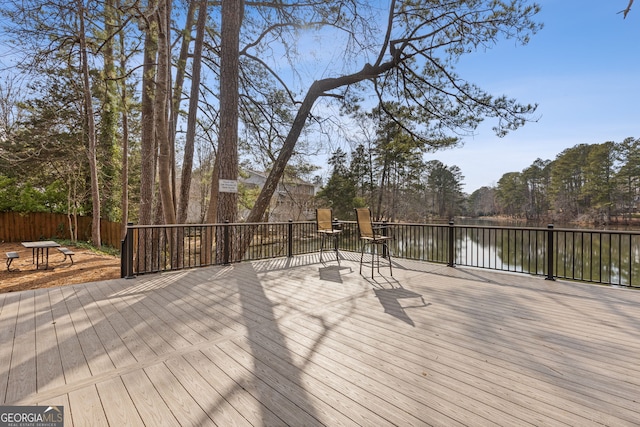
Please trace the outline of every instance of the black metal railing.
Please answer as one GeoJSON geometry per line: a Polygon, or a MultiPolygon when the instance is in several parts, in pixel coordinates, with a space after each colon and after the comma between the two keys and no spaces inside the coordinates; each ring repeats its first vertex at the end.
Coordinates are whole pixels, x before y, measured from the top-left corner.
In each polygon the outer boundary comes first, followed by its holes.
{"type": "MultiPolygon", "coordinates": [[[[565,229],[525,227],[501,227],[456,225],[451,221],[449,224],[416,224],[384,223],[386,232],[393,237],[390,246],[392,257],[445,264],[452,267],[456,265],[545,276],[549,280],[560,278],[580,281],[636,287],[640,286],[640,232],[565,229]]],[[[154,272],[306,254],[320,251],[320,238],[316,232],[316,223],[311,221],[297,222],[290,221],[279,223],[143,226],[128,225],[126,238],[122,243],[121,277],[127,277],[154,272]]],[[[342,230],[338,240],[340,250],[359,252],[361,247],[356,222],[344,221],[337,224],[342,230]]]]}
{"type": "Polygon", "coordinates": [[[122,242],[121,277],[130,277],[141,274],[238,262],[298,255],[319,251],[319,239],[317,235],[315,222],[289,222],[283,223],[235,223],[192,225],[159,225],[149,226],[128,224],[126,237],[122,242]]]}
{"type": "Polygon", "coordinates": [[[555,242],[554,275],[558,277],[590,282],[613,284],[628,286],[640,286],[640,234],[633,232],[589,230],[557,230],[555,234],[555,242]]]}
{"type": "Polygon", "coordinates": [[[473,227],[469,226],[455,226],[455,254],[453,262],[456,265],[484,268],[505,271],[518,272],[539,275],[546,274],[545,261],[548,252],[547,240],[550,234],[546,229],[532,228],[473,227]]]}

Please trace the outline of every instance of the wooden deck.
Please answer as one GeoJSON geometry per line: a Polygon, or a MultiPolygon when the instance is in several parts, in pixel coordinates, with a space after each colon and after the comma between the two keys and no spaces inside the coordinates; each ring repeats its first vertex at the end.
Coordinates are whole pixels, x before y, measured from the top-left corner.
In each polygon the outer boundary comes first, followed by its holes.
{"type": "Polygon", "coordinates": [[[537,277],[398,261],[391,279],[387,268],[374,280],[360,276],[354,259],[319,263],[317,255],[240,264],[0,295],[0,403],[7,405],[64,405],[66,426],[181,426],[282,426],[489,425],[520,426],[529,425],[640,425],[640,291],[558,281],[552,282],[537,277]]]}

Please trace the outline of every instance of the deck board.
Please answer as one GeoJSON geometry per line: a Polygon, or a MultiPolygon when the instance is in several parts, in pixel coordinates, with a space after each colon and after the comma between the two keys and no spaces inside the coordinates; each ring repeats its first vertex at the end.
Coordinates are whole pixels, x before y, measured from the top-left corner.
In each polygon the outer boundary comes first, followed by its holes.
{"type": "Polygon", "coordinates": [[[18,399],[36,392],[36,378],[33,374],[37,367],[36,360],[33,356],[36,347],[35,332],[35,299],[33,294],[22,294],[19,302],[15,332],[12,345],[14,350],[12,353],[8,379],[6,399],[9,401],[18,399]]]}
{"type": "Polygon", "coordinates": [[[197,364],[192,364],[184,357],[178,357],[167,360],[166,364],[171,372],[185,389],[187,389],[192,396],[215,396],[213,402],[207,404],[202,408],[216,425],[225,425],[229,426],[246,424],[246,421],[238,411],[224,399],[212,385],[202,375],[200,371],[201,365],[197,364]]]}
{"type": "Polygon", "coordinates": [[[121,378],[136,409],[136,413],[140,415],[145,425],[156,426],[175,426],[180,424],[176,417],[159,393],[156,386],[152,383],[145,370],[135,370],[128,373],[123,374],[121,378]]]}
{"type": "Polygon", "coordinates": [[[19,301],[21,296],[18,292],[11,294],[6,294],[2,296],[3,305],[0,314],[2,321],[0,329],[0,366],[2,366],[0,373],[0,402],[7,401],[7,385],[9,377],[11,364],[14,347],[14,340],[18,316],[19,301]]]}
{"type": "Polygon", "coordinates": [[[561,281],[546,281],[538,277],[399,260],[394,260],[394,278],[386,270],[373,278],[360,276],[354,257],[321,264],[316,255],[213,267],[64,287],[0,295],[0,403],[7,405],[64,405],[66,425],[169,425],[265,426],[504,425],[632,426],[640,424],[640,291],[561,281]]]}
{"type": "Polygon", "coordinates": [[[82,350],[84,358],[92,375],[96,375],[105,372],[112,371],[115,367],[106,350],[101,339],[90,320],[87,313],[87,309],[91,307],[90,305],[83,305],[77,294],[85,290],[75,287],[62,287],[61,290],[69,311],[74,330],[82,350]]]}
{"type": "Polygon", "coordinates": [[[36,352],[36,367],[38,375],[36,377],[38,393],[44,391],[58,387],[64,384],[64,374],[57,340],[55,323],[51,309],[51,300],[48,292],[35,292],[36,304],[35,308],[36,312],[35,336],[36,352]]]}
{"type": "Polygon", "coordinates": [[[215,425],[205,410],[200,405],[196,399],[190,394],[188,389],[183,386],[171,372],[171,371],[164,363],[146,367],[145,371],[151,382],[155,384],[161,384],[161,387],[156,388],[173,414],[180,414],[179,418],[179,422],[186,425],[201,426],[213,426],[215,425]]]}
{"type": "MultiPolygon", "coordinates": [[[[86,387],[75,390],[69,393],[69,404],[68,411],[69,415],[65,415],[65,419],[70,416],[72,418],[75,425],[82,426],[108,427],[108,420],[106,414],[95,385],[91,385],[86,387]]],[[[107,410],[111,410],[109,407],[107,410]]]]}
{"type": "MultiPolygon", "coordinates": [[[[131,311],[125,303],[116,298],[112,298],[109,294],[110,286],[93,286],[86,288],[90,293],[95,304],[100,308],[101,314],[96,314],[96,324],[102,320],[112,328],[115,336],[111,336],[111,343],[112,351],[119,355],[113,356],[116,366],[128,366],[138,361],[153,358],[156,354],[141,335],[138,334],[136,327],[139,317],[131,318],[131,311]]],[[[106,325],[102,327],[106,330],[106,325]]]]}
{"type": "Polygon", "coordinates": [[[137,411],[135,405],[131,399],[121,378],[113,378],[109,380],[97,383],[96,387],[107,418],[108,424],[112,426],[138,426],[144,423],[137,411]]]}
{"type": "Polygon", "coordinates": [[[215,389],[216,393],[209,395],[208,404],[208,410],[212,415],[213,421],[219,421],[219,425],[224,425],[223,420],[231,418],[236,422],[228,425],[249,426],[259,425],[263,422],[269,425],[275,425],[278,419],[256,399],[240,386],[232,376],[232,372],[223,369],[224,365],[220,359],[210,358],[203,352],[193,352],[184,356],[191,366],[200,373],[211,387],[215,389]]]}

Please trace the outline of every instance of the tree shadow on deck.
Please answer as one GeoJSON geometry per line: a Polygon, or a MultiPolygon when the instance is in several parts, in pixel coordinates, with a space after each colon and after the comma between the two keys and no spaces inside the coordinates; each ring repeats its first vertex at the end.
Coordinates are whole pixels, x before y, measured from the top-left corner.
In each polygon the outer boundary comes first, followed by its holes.
{"type": "Polygon", "coordinates": [[[431,303],[426,303],[422,295],[412,291],[399,287],[400,288],[384,289],[374,289],[374,293],[379,300],[384,309],[384,312],[391,315],[408,324],[415,327],[415,323],[409,316],[405,309],[428,307],[431,303]],[[409,299],[418,299],[417,303],[410,305],[403,305],[400,300],[406,300],[409,299]]]}
{"type": "Polygon", "coordinates": [[[319,274],[320,280],[333,282],[338,283],[343,283],[341,271],[347,271],[349,274],[353,271],[351,267],[342,267],[338,265],[330,265],[328,266],[324,266],[319,268],[319,274]]]}
{"type": "MultiPolygon", "coordinates": [[[[0,319],[12,336],[16,333],[21,337],[8,351],[19,351],[0,373],[3,391],[0,395],[0,402],[31,404],[87,391],[87,398],[121,401],[128,408],[131,399],[139,404],[141,396],[161,394],[169,406],[182,403],[189,405],[172,415],[159,406],[153,418],[164,416],[178,423],[182,415],[195,425],[223,422],[225,417],[245,417],[248,422],[269,425],[317,425],[321,423],[301,378],[301,372],[280,329],[282,303],[270,300],[251,262],[233,266],[151,275],[128,281],[121,280],[46,290],[22,292],[5,296],[0,305],[4,319],[0,319]],[[115,395],[98,387],[116,372],[123,392],[115,395]],[[195,392],[191,403],[179,394],[195,392]],[[156,387],[158,382],[169,384],[166,389],[156,387]],[[37,338],[44,334],[48,340],[37,338]]],[[[78,415],[98,419],[111,417],[108,412],[90,413],[91,405],[81,408],[76,400],[66,398],[62,403],[78,415]]]]}
{"type": "MultiPolygon", "coordinates": [[[[298,308],[295,300],[287,301],[272,300],[267,294],[269,285],[262,282],[251,262],[234,265],[234,273],[227,278],[236,283],[242,310],[241,320],[253,319],[258,321],[246,323],[246,338],[243,343],[236,341],[235,345],[242,348],[250,354],[251,360],[244,360],[254,368],[249,374],[254,396],[261,404],[261,413],[258,418],[263,420],[264,425],[321,425],[320,416],[306,390],[302,367],[298,363],[294,354],[289,348],[286,336],[279,323],[290,314],[296,315],[298,308]]],[[[224,352],[229,351],[222,347],[224,352]]]]}

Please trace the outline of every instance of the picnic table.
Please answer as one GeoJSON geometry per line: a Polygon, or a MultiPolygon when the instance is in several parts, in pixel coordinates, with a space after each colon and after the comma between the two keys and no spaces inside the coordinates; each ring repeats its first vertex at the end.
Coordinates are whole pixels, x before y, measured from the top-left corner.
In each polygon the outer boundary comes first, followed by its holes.
{"type": "Polygon", "coordinates": [[[48,269],[48,265],[49,249],[54,248],[60,247],[60,244],[54,241],[34,241],[30,242],[22,242],[22,245],[26,248],[32,248],[32,263],[35,262],[36,264],[36,269],[39,269],[40,264],[40,260],[44,261],[45,267],[43,268],[48,269]]]}

